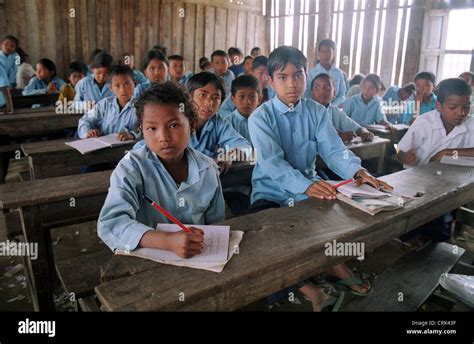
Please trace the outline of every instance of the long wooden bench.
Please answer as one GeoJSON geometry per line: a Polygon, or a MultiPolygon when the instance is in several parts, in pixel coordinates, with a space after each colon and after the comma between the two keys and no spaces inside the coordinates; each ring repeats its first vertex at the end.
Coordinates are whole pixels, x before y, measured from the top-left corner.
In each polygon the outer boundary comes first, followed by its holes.
{"type": "Polygon", "coordinates": [[[220,274],[198,270],[168,266],[133,257],[114,256],[102,273],[100,285],[94,289],[104,310],[114,311],[198,310],[202,311],[223,310],[235,310],[300,281],[350,258],[346,257],[325,255],[325,244],[332,241],[354,243],[364,243],[366,253],[400,235],[434,219],[449,211],[469,202],[474,198],[474,177],[463,167],[443,165],[435,161],[425,166],[399,172],[382,178],[396,187],[397,193],[408,194],[420,193],[424,195],[416,198],[402,209],[370,216],[339,201],[331,202],[312,199],[297,203],[294,207],[268,210],[222,222],[235,230],[242,230],[246,232],[239,248],[240,254],[235,255],[220,274]],[[179,300],[179,292],[186,296],[184,302],[179,300]]]}

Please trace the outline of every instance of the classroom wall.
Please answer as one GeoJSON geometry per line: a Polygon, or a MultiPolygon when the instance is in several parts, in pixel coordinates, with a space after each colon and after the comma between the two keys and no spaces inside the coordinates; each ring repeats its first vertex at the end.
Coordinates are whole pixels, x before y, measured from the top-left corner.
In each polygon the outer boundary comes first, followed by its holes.
{"type": "Polygon", "coordinates": [[[216,49],[226,50],[232,46],[237,46],[247,55],[254,46],[260,46],[264,53],[268,53],[265,19],[262,15],[262,0],[233,1],[221,0],[190,0],[182,1],[160,0],[0,0],[0,36],[12,34],[18,37],[21,45],[30,56],[30,64],[43,57],[50,58],[56,62],[59,75],[64,75],[69,62],[79,58],[87,62],[91,51],[97,48],[104,48],[117,59],[124,53],[131,53],[135,55],[137,67],[141,69],[142,59],[147,50],[157,43],[166,46],[169,54],[181,54],[185,57],[189,70],[197,70],[199,57],[208,56],[216,49]]]}

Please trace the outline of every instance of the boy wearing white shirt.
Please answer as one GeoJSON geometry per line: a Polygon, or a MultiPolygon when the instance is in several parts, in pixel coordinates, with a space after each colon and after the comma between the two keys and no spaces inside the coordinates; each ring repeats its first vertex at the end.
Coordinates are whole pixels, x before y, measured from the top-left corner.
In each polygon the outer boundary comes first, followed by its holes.
{"type": "MultiPolygon", "coordinates": [[[[472,92],[470,86],[462,79],[453,78],[444,80],[439,84],[435,92],[437,97],[436,110],[427,113],[415,120],[413,124],[398,145],[399,151],[398,155],[405,167],[411,167],[424,165],[432,161],[440,160],[445,155],[474,156],[474,117],[469,115],[471,103],[470,97],[472,92]]],[[[418,246],[429,240],[442,241],[448,240],[451,235],[451,228],[453,217],[450,212],[401,237],[402,240],[408,240],[419,234],[414,244],[418,246]]]]}

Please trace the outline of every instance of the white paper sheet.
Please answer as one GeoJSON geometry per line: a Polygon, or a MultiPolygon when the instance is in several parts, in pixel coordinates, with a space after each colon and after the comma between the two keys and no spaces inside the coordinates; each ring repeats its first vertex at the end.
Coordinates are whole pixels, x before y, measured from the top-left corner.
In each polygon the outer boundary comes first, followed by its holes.
{"type": "MultiPolygon", "coordinates": [[[[340,187],[336,190],[349,198],[362,197],[360,198],[373,199],[389,197],[390,194],[378,190],[367,184],[363,184],[360,186],[356,186],[355,182],[351,182],[340,187]]],[[[326,181],[333,185],[340,183],[339,181],[326,181]]]]}
{"type": "Polygon", "coordinates": [[[441,163],[445,164],[463,166],[470,167],[474,167],[474,157],[462,156],[458,156],[455,160],[453,156],[448,155],[444,155],[441,159],[441,163]]]}
{"type": "Polygon", "coordinates": [[[79,151],[83,155],[91,152],[109,147],[126,144],[133,141],[121,141],[117,139],[118,134],[114,133],[116,134],[111,134],[103,136],[96,138],[91,138],[78,140],[70,142],[66,142],[65,144],[79,151]]]}

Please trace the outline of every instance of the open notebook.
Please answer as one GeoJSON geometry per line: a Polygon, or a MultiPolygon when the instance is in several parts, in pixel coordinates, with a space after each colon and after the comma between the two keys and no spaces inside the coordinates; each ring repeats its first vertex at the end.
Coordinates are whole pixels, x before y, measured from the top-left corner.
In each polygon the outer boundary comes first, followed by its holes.
{"type": "MultiPolygon", "coordinates": [[[[350,205],[371,215],[374,215],[380,212],[398,209],[402,208],[414,198],[412,197],[398,194],[392,191],[388,192],[383,192],[378,190],[367,184],[363,184],[357,188],[354,182],[342,186],[337,189],[337,199],[342,201],[350,205]]],[[[333,185],[339,183],[334,181],[327,181],[333,185]]]]}
{"type": "MultiPolygon", "coordinates": [[[[205,247],[201,254],[188,259],[181,258],[171,251],[147,248],[139,248],[132,251],[116,250],[115,254],[132,256],[152,260],[160,263],[184,267],[206,270],[219,273],[223,271],[225,265],[231,259],[243,236],[243,231],[230,231],[230,226],[196,225],[185,225],[192,226],[202,229],[204,232],[204,239],[205,247]]],[[[158,224],[155,229],[168,232],[175,232],[181,230],[176,224],[158,224]]]]}
{"type": "Polygon", "coordinates": [[[118,140],[118,133],[108,135],[95,138],[91,138],[78,140],[70,142],[66,142],[65,144],[79,151],[83,155],[91,152],[109,147],[117,146],[127,144],[133,142],[133,140],[123,141],[118,140]]]}
{"type": "Polygon", "coordinates": [[[441,163],[445,164],[462,166],[469,167],[474,167],[474,157],[464,156],[457,156],[457,159],[452,156],[448,155],[444,155],[441,159],[441,163]]]}

